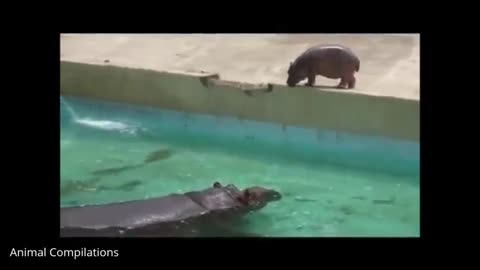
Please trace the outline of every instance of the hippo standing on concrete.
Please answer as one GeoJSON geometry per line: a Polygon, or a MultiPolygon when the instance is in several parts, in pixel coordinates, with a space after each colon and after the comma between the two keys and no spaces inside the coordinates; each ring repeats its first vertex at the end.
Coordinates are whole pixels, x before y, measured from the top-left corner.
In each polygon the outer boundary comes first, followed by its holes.
{"type": "Polygon", "coordinates": [[[61,208],[61,237],[182,237],[205,236],[207,231],[211,232],[217,228],[224,231],[229,229],[233,223],[251,211],[260,210],[270,202],[280,200],[282,196],[279,192],[261,187],[251,187],[241,191],[233,185],[223,186],[216,181],[213,186],[205,190],[189,192],[182,194],[172,194],[162,197],[135,201],[114,203],[103,205],[93,205],[61,208]]]}
{"type": "Polygon", "coordinates": [[[297,58],[294,62],[289,64],[287,85],[292,87],[304,79],[308,78],[307,86],[314,86],[316,76],[319,75],[332,79],[342,79],[337,87],[338,88],[354,88],[356,80],[354,74],[360,70],[360,60],[349,48],[339,45],[320,45],[308,49],[297,58]]]}

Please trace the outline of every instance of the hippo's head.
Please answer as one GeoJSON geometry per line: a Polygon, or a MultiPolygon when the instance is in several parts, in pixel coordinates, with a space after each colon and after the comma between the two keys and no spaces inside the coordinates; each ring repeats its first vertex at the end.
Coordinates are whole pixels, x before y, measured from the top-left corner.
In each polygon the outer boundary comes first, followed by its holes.
{"type": "Polygon", "coordinates": [[[288,75],[287,82],[286,82],[288,86],[292,87],[299,83],[301,81],[308,77],[307,70],[303,68],[299,67],[294,63],[291,62],[288,71],[288,75]]]}
{"type": "Polygon", "coordinates": [[[261,187],[255,186],[257,187],[251,187],[246,189],[242,192],[241,199],[246,206],[251,210],[258,210],[264,207],[271,202],[280,200],[282,197],[280,193],[272,189],[268,189],[261,187]]]}
{"type": "Polygon", "coordinates": [[[213,188],[222,188],[227,191],[232,195],[245,207],[249,210],[258,210],[266,206],[270,202],[277,201],[281,199],[282,197],[280,193],[272,189],[269,189],[257,186],[247,188],[242,191],[238,190],[235,186],[231,185],[223,186],[218,182],[213,183],[213,188]]]}

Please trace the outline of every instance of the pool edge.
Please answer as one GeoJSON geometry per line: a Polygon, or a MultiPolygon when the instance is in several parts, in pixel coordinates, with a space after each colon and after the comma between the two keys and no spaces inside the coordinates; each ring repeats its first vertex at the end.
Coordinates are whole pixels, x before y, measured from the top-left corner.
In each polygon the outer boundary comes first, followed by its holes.
{"type": "Polygon", "coordinates": [[[335,91],[304,87],[291,88],[281,85],[255,85],[239,82],[222,81],[217,74],[209,74],[157,71],[107,65],[98,65],[61,61],[61,95],[72,96],[149,106],[181,111],[239,118],[309,128],[326,129],[361,135],[378,136],[419,142],[420,132],[420,101],[390,97],[366,95],[344,91],[335,91]]]}

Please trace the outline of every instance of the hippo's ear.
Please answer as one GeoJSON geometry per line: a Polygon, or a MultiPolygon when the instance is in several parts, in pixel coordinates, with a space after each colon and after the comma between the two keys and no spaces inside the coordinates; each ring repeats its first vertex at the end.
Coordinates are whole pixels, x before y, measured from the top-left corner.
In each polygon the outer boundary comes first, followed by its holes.
{"type": "Polygon", "coordinates": [[[290,62],[289,66],[291,67],[293,64],[293,62],[290,62]]]}
{"type": "Polygon", "coordinates": [[[213,188],[221,188],[221,184],[219,182],[215,182],[213,185],[213,188]]]}

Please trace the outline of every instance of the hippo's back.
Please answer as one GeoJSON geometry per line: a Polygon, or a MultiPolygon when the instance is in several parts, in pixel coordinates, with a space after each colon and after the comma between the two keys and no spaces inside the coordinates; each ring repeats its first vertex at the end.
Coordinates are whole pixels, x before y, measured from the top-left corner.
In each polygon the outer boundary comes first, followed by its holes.
{"type": "Polygon", "coordinates": [[[360,67],[360,61],[357,55],[349,48],[341,45],[335,44],[323,44],[325,45],[320,45],[309,48],[296,59],[296,62],[301,62],[309,64],[307,65],[313,64],[313,65],[321,63],[320,64],[334,68],[342,69],[345,67],[352,67],[354,71],[359,71],[360,67]]]}
{"type": "Polygon", "coordinates": [[[319,45],[308,48],[301,56],[310,56],[314,57],[318,55],[347,55],[352,58],[356,58],[358,59],[354,52],[349,48],[345,46],[337,44],[322,44],[324,45],[319,45]]]}
{"type": "Polygon", "coordinates": [[[133,229],[160,223],[176,221],[206,213],[209,211],[193,201],[187,196],[180,194],[175,194],[164,197],[144,200],[114,203],[103,205],[95,205],[61,208],[61,228],[66,229],[71,228],[99,230],[113,228],[133,229]]]}
{"type": "Polygon", "coordinates": [[[240,191],[233,186],[220,187],[222,188],[210,188],[200,191],[188,192],[184,194],[173,194],[158,198],[97,205],[90,205],[82,207],[67,207],[61,209],[61,235],[69,237],[88,236],[162,236],[185,235],[193,232],[189,229],[213,222],[217,219],[230,218],[243,214],[241,206],[236,198],[240,191]]]}
{"type": "Polygon", "coordinates": [[[229,185],[221,188],[212,188],[207,190],[201,191],[197,191],[185,193],[185,195],[201,206],[209,210],[221,211],[227,209],[229,210],[240,205],[236,197],[240,192],[234,185],[229,185]]]}

